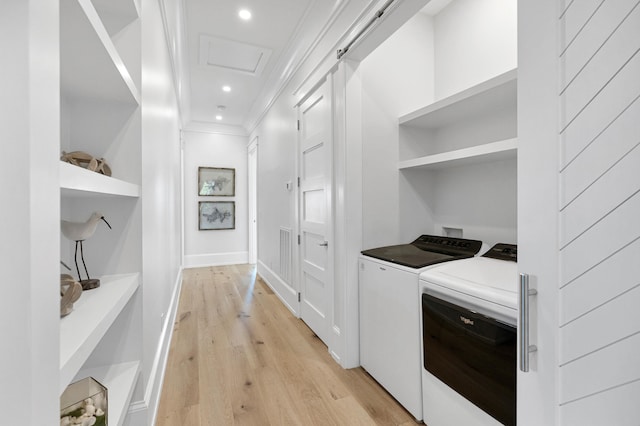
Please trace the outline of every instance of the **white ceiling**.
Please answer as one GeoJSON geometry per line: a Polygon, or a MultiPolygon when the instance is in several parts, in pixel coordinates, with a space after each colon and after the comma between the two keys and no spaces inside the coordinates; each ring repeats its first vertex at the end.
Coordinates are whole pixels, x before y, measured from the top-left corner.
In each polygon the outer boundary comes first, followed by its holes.
{"type": "Polygon", "coordinates": [[[246,125],[248,115],[258,97],[270,87],[278,84],[280,71],[285,67],[298,40],[305,39],[302,35],[309,28],[318,28],[317,20],[328,19],[338,0],[184,0],[186,12],[186,27],[190,84],[190,109],[192,121],[232,125],[246,125]],[[239,18],[238,11],[243,8],[251,11],[252,19],[246,22],[239,18]],[[231,87],[230,93],[221,90],[226,84],[231,87]],[[222,116],[222,120],[216,120],[216,115],[222,116]]]}
{"type": "MultiPolygon", "coordinates": [[[[318,36],[347,8],[371,12],[376,4],[382,4],[382,0],[182,0],[184,7],[186,43],[187,67],[180,73],[188,78],[188,105],[184,106],[189,110],[188,121],[194,126],[205,123],[243,127],[246,131],[250,131],[285,81],[317,40],[318,36]],[[242,9],[251,10],[252,18],[248,21],[241,20],[237,13],[242,9]],[[231,92],[222,91],[222,86],[230,86],[231,92]]],[[[408,8],[427,5],[422,11],[434,16],[452,0],[414,0],[415,5],[408,8]]]]}

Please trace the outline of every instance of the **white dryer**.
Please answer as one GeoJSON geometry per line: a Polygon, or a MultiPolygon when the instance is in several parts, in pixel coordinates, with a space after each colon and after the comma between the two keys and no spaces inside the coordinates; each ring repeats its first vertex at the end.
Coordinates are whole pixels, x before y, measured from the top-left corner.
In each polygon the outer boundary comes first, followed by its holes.
{"type": "Polygon", "coordinates": [[[423,416],[424,422],[430,426],[453,426],[466,425],[489,426],[501,425],[516,426],[516,406],[517,294],[518,278],[516,245],[497,244],[482,256],[442,264],[421,273],[419,289],[421,304],[421,324],[423,416]]]}

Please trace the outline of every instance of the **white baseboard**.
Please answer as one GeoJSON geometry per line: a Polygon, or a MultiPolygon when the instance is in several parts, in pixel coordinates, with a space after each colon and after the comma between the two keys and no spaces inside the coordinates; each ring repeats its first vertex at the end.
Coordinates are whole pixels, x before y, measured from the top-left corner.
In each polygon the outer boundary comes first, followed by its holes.
{"type": "Polygon", "coordinates": [[[132,402],[129,408],[126,424],[130,426],[150,425],[151,426],[155,425],[159,402],[166,369],[171,340],[178,308],[180,294],[182,283],[182,274],[183,270],[181,267],[177,277],[170,302],[162,329],[149,379],[146,384],[145,390],[144,400],[132,402]]]}
{"type": "Polygon", "coordinates": [[[274,292],[286,307],[297,317],[299,317],[299,305],[297,297],[298,293],[296,289],[295,289],[285,282],[273,271],[261,261],[258,261],[257,266],[257,273],[274,292]]]}
{"type": "Polygon", "coordinates": [[[143,401],[138,401],[131,404],[124,423],[123,426],[137,426],[151,424],[147,423],[148,415],[148,409],[147,404],[143,401]]]}
{"type": "Polygon", "coordinates": [[[248,251],[243,251],[241,252],[219,253],[215,253],[195,255],[185,255],[184,260],[184,268],[190,268],[212,266],[216,266],[240,264],[247,264],[249,256],[248,251]]]}

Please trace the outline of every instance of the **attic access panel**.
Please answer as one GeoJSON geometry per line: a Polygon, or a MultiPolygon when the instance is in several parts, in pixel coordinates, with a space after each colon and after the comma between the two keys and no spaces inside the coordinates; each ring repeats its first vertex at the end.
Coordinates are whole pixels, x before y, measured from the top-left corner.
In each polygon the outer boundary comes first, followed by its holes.
{"type": "Polygon", "coordinates": [[[200,65],[207,67],[215,67],[255,76],[260,76],[264,69],[272,52],[271,49],[232,40],[229,40],[207,35],[200,35],[200,50],[199,61],[200,65]]]}

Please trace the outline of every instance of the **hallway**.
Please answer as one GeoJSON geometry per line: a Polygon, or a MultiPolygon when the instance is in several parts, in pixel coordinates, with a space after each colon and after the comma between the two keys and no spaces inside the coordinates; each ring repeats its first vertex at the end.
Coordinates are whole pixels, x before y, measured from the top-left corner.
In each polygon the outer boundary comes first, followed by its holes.
{"type": "Polygon", "coordinates": [[[277,297],[255,273],[255,267],[248,265],[188,269],[184,271],[184,278],[157,419],[156,426],[245,425],[406,425],[419,424],[361,368],[343,370],[330,356],[326,347],[302,321],[292,316],[277,297]]]}

